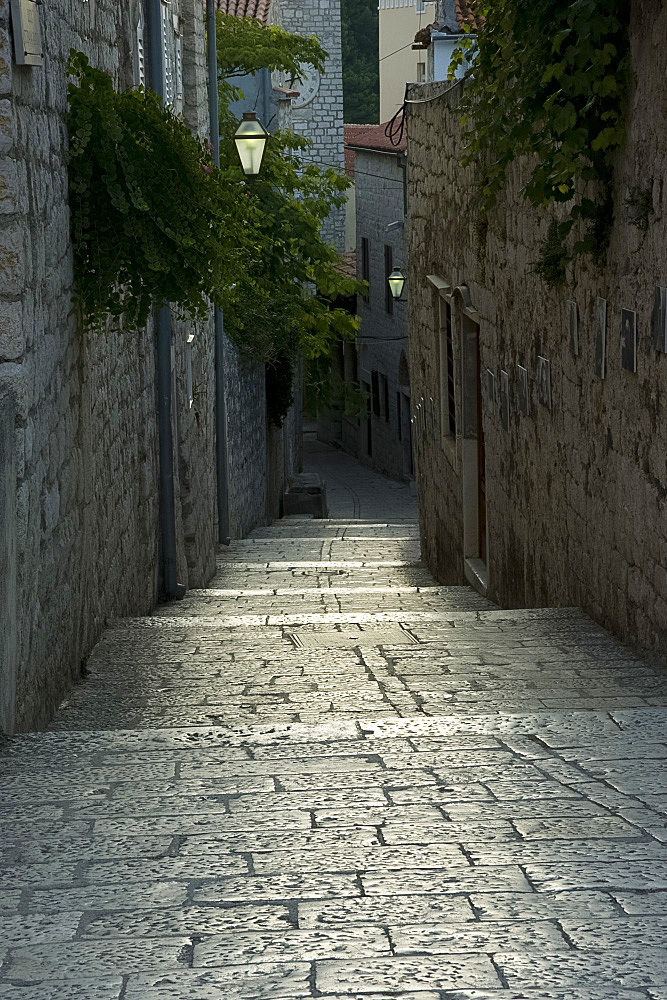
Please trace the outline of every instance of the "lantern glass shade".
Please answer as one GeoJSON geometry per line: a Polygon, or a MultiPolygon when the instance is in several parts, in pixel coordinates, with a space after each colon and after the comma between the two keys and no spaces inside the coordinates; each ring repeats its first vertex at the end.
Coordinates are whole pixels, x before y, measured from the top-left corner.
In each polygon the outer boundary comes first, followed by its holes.
{"type": "Polygon", "coordinates": [[[256,176],[260,170],[269,134],[257,118],[255,112],[244,112],[242,120],[234,136],[234,140],[244,172],[247,176],[256,176]]]}
{"type": "Polygon", "coordinates": [[[400,300],[406,280],[404,275],[400,269],[394,269],[388,277],[388,281],[393,299],[400,300]]]}

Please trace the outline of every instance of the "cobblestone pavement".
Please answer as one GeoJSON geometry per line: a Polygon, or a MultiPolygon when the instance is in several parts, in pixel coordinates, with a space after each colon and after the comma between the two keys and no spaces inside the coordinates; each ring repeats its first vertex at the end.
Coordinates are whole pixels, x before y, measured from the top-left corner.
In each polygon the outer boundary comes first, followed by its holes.
{"type": "Polygon", "coordinates": [[[420,564],[414,501],[407,489],[374,475],[341,454],[313,453],[329,484],[330,520],[287,519],[222,552],[212,588],[160,609],[151,619],[121,621],[107,631],[90,660],[90,672],[46,733],[19,736],[0,751],[0,1000],[463,1000],[667,1000],[667,681],[576,610],[500,611],[469,589],[438,587],[420,564]]]}

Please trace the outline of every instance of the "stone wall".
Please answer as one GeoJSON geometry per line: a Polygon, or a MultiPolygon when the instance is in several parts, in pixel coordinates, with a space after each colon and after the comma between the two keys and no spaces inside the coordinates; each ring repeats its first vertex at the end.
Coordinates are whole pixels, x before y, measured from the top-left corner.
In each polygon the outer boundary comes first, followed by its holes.
{"type": "Polygon", "coordinates": [[[225,354],[225,382],[227,389],[227,416],[228,438],[230,534],[232,538],[244,537],[255,526],[265,522],[266,492],[266,409],[264,365],[253,367],[239,357],[237,350],[228,341],[225,354]]]}
{"type": "Polygon", "coordinates": [[[412,388],[418,427],[416,452],[423,546],[428,563],[442,582],[461,582],[478,552],[469,531],[478,500],[468,473],[475,463],[476,437],[464,430],[475,426],[476,360],[467,369],[478,328],[483,382],[489,592],[504,606],[579,605],[621,637],[663,652],[667,647],[667,356],[655,348],[650,331],[654,287],[666,285],[667,197],[663,182],[667,169],[667,142],[664,126],[664,82],[667,69],[667,9],[662,5],[633,3],[631,35],[634,78],[626,149],[617,159],[614,194],[617,213],[606,265],[602,271],[583,261],[569,267],[566,284],[551,290],[531,271],[549,222],[546,212],[539,215],[518,196],[527,176],[526,163],[515,163],[482,243],[473,203],[475,180],[472,170],[460,168],[459,86],[437,84],[412,88],[411,97],[438,99],[410,107],[408,121],[412,388]],[[452,308],[457,434],[452,441],[440,422],[441,372],[437,310],[442,297],[452,308]],[[637,372],[625,370],[621,358],[621,311],[624,307],[638,313],[637,372]],[[649,192],[653,210],[646,233],[633,224],[624,202],[637,185],[649,192]],[[596,298],[606,299],[606,378],[596,376],[596,298]],[[550,362],[551,408],[538,390],[538,356],[550,362]],[[579,353],[570,346],[567,300],[577,302],[579,353]],[[528,391],[523,413],[518,365],[526,369],[528,391]],[[502,370],[508,374],[508,395],[499,392],[502,370]],[[493,375],[494,391],[490,393],[487,370],[493,375]]]}
{"type": "Polygon", "coordinates": [[[386,312],[385,245],[392,248],[393,268],[405,268],[404,228],[398,227],[387,232],[387,225],[404,220],[404,177],[403,158],[391,153],[357,149],[355,155],[357,275],[362,278],[362,238],[369,241],[370,280],[368,301],[359,296],[357,303],[361,326],[358,342],[359,356],[359,378],[371,386],[373,370],[387,379],[388,411],[382,388],[379,415],[371,409],[372,455],[367,450],[367,423],[363,420],[359,431],[358,458],[379,471],[398,479],[410,479],[409,433],[410,421],[410,392],[407,360],[408,348],[406,304],[393,301],[393,313],[386,312]],[[401,398],[400,417],[398,400],[399,394],[401,398]]]}
{"type": "MultiPolygon", "coordinates": [[[[111,617],[149,612],[157,599],[159,546],[154,331],[106,330],[103,335],[83,336],[72,313],[73,278],[67,202],[66,60],[71,47],[83,49],[94,64],[111,72],[118,87],[132,86],[138,79],[136,32],[139,8],[135,0],[66,1],[39,6],[45,65],[25,68],[12,62],[7,0],[0,0],[0,174],[5,181],[0,209],[0,382],[10,387],[17,403],[15,436],[17,549],[17,726],[23,729],[43,724],[80,670],[88,652],[111,617]]],[[[174,414],[179,577],[188,586],[203,586],[213,572],[215,559],[215,480],[213,406],[213,325],[174,322],[174,414]],[[195,393],[191,406],[188,391],[188,353],[191,349],[195,393]]],[[[183,0],[180,12],[184,67],[184,115],[200,134],[208,128],[202,0],[183,0]]]]}
{"type": "MultiPolygon", "coordinates": [[[[279,0],[279,4],[274,4],[274,17],[286,31],[307,36],[315,33],[328,54],[324,74],[309,73],[305,81],[294,89],[301,90],[301,96],[292,102],[292,127],[295,132],[308,138],[312,143],[312,149],[305,154],[315,163],[325,168],[332,167],[344,171],[344,143],[341,21],[340,0],[279,0]]],[[[342,251],[345,245],[345,207],[332,212],[323,229],[324,236],[342,251]]]]}

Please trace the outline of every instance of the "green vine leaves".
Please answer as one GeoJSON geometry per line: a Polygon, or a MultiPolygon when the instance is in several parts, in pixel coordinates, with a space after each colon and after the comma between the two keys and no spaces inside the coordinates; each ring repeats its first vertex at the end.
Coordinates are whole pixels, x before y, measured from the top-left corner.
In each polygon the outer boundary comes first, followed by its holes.
{"type": "MultiPolygon", "coordinates": [[[[482,25],[476,38],[465,37],[454,62],[460,66],[473,45],[477,49],[476,58],[467,71],[462,120],[466,130],[463,164],[476,164],[480,171],[480,210],[485,214],[492,209],[505,182],[508,165],[520,157],[530,157],[532,165],[522,194],[536,208],[567,203],[568,217],[559,216],[559,239],[566,240],[577,220],[584,221],[583,236],[573,245],[571,253],[600,255],[599,236],[607,238],[611,226],[607,225],[614,154],[624,143],[624,115],[629,81],[628,0],[579,0],[564,4],[554,0],[482,0],[478,7],[482,25]]],[[[552,228],[549,238],[552,245],[555,237],[552,228]]]]}
{"type": "Polygon", "coordinates": [[[129,327],[144,326],[153,303],[168,300],[188,314],[204,316],[209,308],[209,298],[223,306],[242,260],[256,253],[251,234],[244,228],[245,198],[243,188],[229,184],[226,174],[214,169],[208,148],[193,135],[183,121],[162,105],[156,94],[142,88],[117,94],[108,74],[91,67],[84,54],[72,51],[67,68],[73,79],[68,86],[69,186],[76,287],[85,326],[100,327],[108,316],[122,320],[129,327]]]}
{"type": "Polygon", "coordinates": [[[304,62],[322,69],[326,55],[316,39],[303,39],[248,19],[232,19],[233,31],[218,12],[220,65],[221,167],[214,167],[209,148],[155,94],[142,87],[118,94],[109,75],[92,67],[84,54],[72,50],[68,64],[69,195],[77,297],[85,328],[102,329],[109,316],[131,329],[145,325],[152,305],[168,300],[183,314],[204,317],[212,302],[224,309],[226,332],[250,362],[273,364],[272,379],[280,391],[273,411],[277,423],[284,413],[289,372],[300,354],[308,360],[327,356],[334,343],[356,336],[358,319],[336,305],[336,300],[355,295],[362,285],[341,275],[339,253],[323,239],[320,228],[332,209],[345,204],[348,181],[343,174],[308,163],[309,142],[288,132],[275,133],[270,139],[259,178],[246,180],[232,139],[238,123],[228,107],[236,89],[226,79],[262,67],[281,70],[298,79],[304,62]]]}

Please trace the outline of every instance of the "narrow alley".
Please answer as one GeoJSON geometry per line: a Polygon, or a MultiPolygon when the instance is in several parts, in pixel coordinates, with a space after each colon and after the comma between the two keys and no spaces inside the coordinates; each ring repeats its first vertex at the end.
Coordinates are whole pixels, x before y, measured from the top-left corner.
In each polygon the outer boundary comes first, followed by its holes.
{"type": "Polygon", "coordinates": [[[667,680],[575,609],[502,611],[467,587],[439,587],[420,563],[416,502],[407,487],[382,478],[341,453],[312,445],[309,463],[327,483],[329,520],[287,518],[219,552],[218,571],[209,588],[162,607],[150,618],[121,620],[109,628],[89,659],[87,675],[46,732],[16,736],[0,750],[2,812],[0,818],[0,1000],[304,1000],[316,997],[421,1000],[607,1000],[666,1000],[667,990],[667,680]]]}

